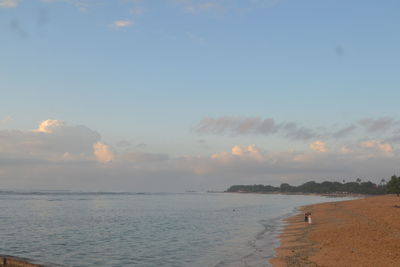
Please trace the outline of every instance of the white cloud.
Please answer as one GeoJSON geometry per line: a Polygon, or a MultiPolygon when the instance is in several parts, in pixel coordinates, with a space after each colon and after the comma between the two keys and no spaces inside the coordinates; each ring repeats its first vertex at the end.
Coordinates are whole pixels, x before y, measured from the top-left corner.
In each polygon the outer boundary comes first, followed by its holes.
{"type": "Polygon", "coordinates": [[[314,142],[310,144],[309,143],[309,147],[313,150],[319,152],[327,152],[328,150],[325,142],[318,140],[314,142]]]}
{"type": "Polygon", "coordinates": [[[58,128],[65,126],[65,122],[60,120],[57,120],[49,119],[42,122],[37,129],[33,130],[35,132],[52,133],[58,128]]]}
{"type": "Polygon", "coordinates": [[[393,147],[390,143],[380,140],[364,140],[356,144],[352,144],[344,145],[340,148],[340,154],[344,155],[348,155],[356,159],[362,160],[369,159],[374,159],[392,157],[396,154],[393,147]]]}
{"type": "Polygon", "coordinates": [[[111,150],[110,146],[107,145],[101,142],[98,142],[93,145],[93,152],[97,160],[104,163],[109,162],[110,162],[114,159],[114,155],[112,151],[111,150]]]}
{"type": "Polygon", "coordinates": [[[384,152],[387,155],[392,155],[393,153],[393,149],[391,145],[380,140],[368,140],[360,143],[360,146],[364,148],[369,148],[384,152]]]}
{"type": "MultiPolygon", "coordinates": [[[[146,153],[129,143],[121,145],[129,145],[129,149],[124,149],[118,153],[113,147],[101,140],[100,134],[82,125],[69,125],[63,121],[54,119],[42,121],[34,130],[0,130],[0,181],[4,186],[27,188],[32,185],[38,187],[63,184],[64,188],[95,190],[100,187],[104,190],[147,191],[177,191],[191,189],[225,189],[233,184],[278,184],[285,181],[295,185],[308,180],[339,179],[357,177],[388,177],[399,163],[399,155],[390,144],[385,141],[374,139],[343,146],[338,145],[338,151],[330,150],[330,153],[315,153],[311,151],[267,151],[255,145],[236,145],[224,152],[220,152],[210,155],[173,157],[164,153],[146,153]],[[112,161],[112,164],[98,164],[98,162],[106,163],[112,161]]],[[[328,151],[324,142],[319,140],[313,143],[315,151],[328,151]]]]}
{"type": "Polygon", "coordinates": [[[38,128],[33,130],[4,130],[0,131],[0,153],[5,153],[19,157],[31,157],[52,160],[60,158],[66,153],[78,158],[85,158],[89,159],[93,157],[92,148],[93,145],[100,140],[100,135],[96,132],[82,125],[74,126],[67,125],[64,121],[58,120],[45,120],[39,124],[38,128]]]}
{"type": "Polygon", "coordinates": [[[135,23],[131,20],[117,20],[119,21],[114,21],[112,24],[113,27],[118,28],[124,28],[132,26],[135,23]]]}
{"type": "Polygon", "coordinates": [[[235,145],[237,146],[232,147],[231,151],[229,152],[225,152],[217,153],[212,155],[211,158],[215,160],[219,160],[223,162],[230,162],[236,160],[254,160],[260,162],[264,161],[266,159],[263,152],[258,148],[254,145],[244,146],[235,145]]]}
{"type": "Polygon", "coordinates": [[[253,144],[246,147],[238,146],[234,146],[232,149],[232,155],[238,156],[242,156],[249,157],[253,158],[259,161],[263,161],[264,159],[263,153],[253,144]]]}
{"type": "Polygon", "coordinates": [[[18,6],[18,1],[16,0],[0,0],[0,8],[14,8],[18,6]]]}

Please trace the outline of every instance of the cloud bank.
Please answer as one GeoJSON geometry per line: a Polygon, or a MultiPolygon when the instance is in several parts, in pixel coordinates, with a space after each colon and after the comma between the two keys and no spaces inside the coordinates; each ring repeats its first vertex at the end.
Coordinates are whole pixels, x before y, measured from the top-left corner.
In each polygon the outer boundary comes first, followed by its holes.
{"type": "MultiPolygon", "coordinates": [[[[233,144],[228,150],[211,152],[207,155],[201,156],[188,155],[182,156],[172,156],[166,153],[148,153],[138,146],[127,145],[113,147],[102,140],[100,133],[82,125],[71,125],[61,120],[50,119],[40,122],[34,130],[0,130],[0,184],[1,188],[24,189],[30,188],[47,189],[57,189],[121,191],[167,191],[204,190],[214,189],[222,190],[233,184],[253,184],[258,183],[279,185],[282,181],[294,184],[310,180],[337,179],[363,178],[368,179],[389,177],[397,166],[400,159],[398,151],[394,144],[382,139],[362,139],[356,142],[335,145],[327,139],[315,139],[307,141],[310,150],[302,151],[272,151],[253,144],[233,144]]],[[[221,120],[211,120],[203,125],[207,131],[212,130],[219,134],[232,129],[243,134],[253,133],[257,131],[265,133],[278,133],[283,130],[286,135],[285,124],[279,124],[271,119],[238,119],[225,118],[221,120]]],[[[198,140],[193,144],[198,146],[198,140]]],[[[302,128],[297,126],[296,131],[302,128]]]]}
{"type": "Polygon", "coordinates": [[[194,130],[195,132],[203,134],[226,134],[235,136],[238,135],[266,135],[279,134],[292,139],[307,140],[318,137],[318,134],[311,129],[299,126],[296,122],[278,123],[272,118],[248,117],[239,117],[223,116],[225,117],[214,118],[208,117],[201,120],[194,130]]]}
{"type": "Polygon", "coordinates": [[[347,126],[341,127],[331,126],[332,131],[324,127],[312,128],[303,126],[296,122],[278,122],[272,118],[250,117],[244,117],[225,116],[216,118],[208,117],[204,118],[194,127],[193,132],[200,134],[227,135],[235,136],[254,135],[261,135],[265,136],[276,135],[291,140],[308,140],[325,138],[328,139],[344,139],[358,132],[357,136],[362,135],[366,136],[375,135],[390,134],[384,139],[394,139],[400,131],[400,122],[391,117],[373,118],[368,118],[356,121],[347,126]]]}

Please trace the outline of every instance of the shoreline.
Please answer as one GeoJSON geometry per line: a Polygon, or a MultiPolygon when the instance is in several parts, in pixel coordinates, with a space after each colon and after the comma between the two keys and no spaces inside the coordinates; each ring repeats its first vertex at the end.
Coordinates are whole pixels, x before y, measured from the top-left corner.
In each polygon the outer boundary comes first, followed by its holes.
{"type": "Polygon", "coordinates": [[[278,237],[281,245],[275,251],[275,256],[268,261],[275,267],[288,266],[397,266],[400,261],[400,214],[400,198],[392,195],[370,196],[360,199],[323,203],[300,207],[298,213],[285,219],[286,226],[283,227],[283,231],[278,237]],[[304,214],[307,210],[312,213],[313,225],[307,225],[304,221],[304,214]]]}
{"type": "Polygon", "coordinates": [[[7,255],[2,255],[1,253],[0,258],[0,266],[7,267],[63,267],[62,265],[47,263],[39,262],[35,260],[19,257],[7,255]]]}
{"type": "Polygon", "coordinates": [[[362,198],[374,196],[384,196],[382,195],[370,195],[355,193],[315,193],[295,192],[229,192],[225,191],[223,192],[219,192],[217,193],[237,194],[247,194],[268,195],[277,195],[275,194],[282,195],[295,195],[314,196],[335,197],[344,197],[342,198],[349,197],[362,198]]]}

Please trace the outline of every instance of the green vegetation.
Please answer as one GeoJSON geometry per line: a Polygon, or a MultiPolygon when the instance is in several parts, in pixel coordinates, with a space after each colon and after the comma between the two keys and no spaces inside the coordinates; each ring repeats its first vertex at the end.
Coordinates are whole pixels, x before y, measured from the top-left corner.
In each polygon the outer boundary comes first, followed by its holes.
{"type": "Polygon", "coordinates": [[[343,183],[337,182],[331,182],[327,181],[320,183],[313,181],[307,182],[298,186],[293,186],[286,183],[281,184],[278,188],[270,185],[233,185],[226,191],[229,192],[261,193],[270,193],[274,192],[279,193],[306,193],[329,194],[348,194],[346,193],[376,195],[390,193],[400,194],[400,177],[392,176],[391,180],[385,185],[385,179],[382,179],[378,185],[369,181],[364,183],[360,178],[357,178],[355,182],[346,182],[343,179],[343,183]]]}
{"type": "Polygon", "coordinates": [[[397,194],[398,197],[400,193],[400,176],[398,177],[397,178],[394,174],[391,178],[391,180],[386,184],[386,188],[388,193],[393,193],[397,194]]]}

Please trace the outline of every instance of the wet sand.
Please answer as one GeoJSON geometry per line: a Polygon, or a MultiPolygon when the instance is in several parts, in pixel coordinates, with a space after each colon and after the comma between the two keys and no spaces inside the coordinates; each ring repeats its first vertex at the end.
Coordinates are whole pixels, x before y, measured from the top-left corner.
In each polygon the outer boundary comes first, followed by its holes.
{"type": "Polygon", "coordinates": [[[62,267],[61,265],[57,265],[48,263],[40,263],[37,261],[31,260],[24,258],[7,255],[0,255],[0,266],[5,267],[62,267]]]}
{"type": "Polygon", "coordinates": [[[400,266],[400,197],[387,195],[340,202],[326,203],[302,207],[301,213],[287,219],[287,225],[280,237],[281,247],[276,250],[277,256],[269,261],[276,267],[285,266],[378,266],[386,267],[393,266],[400,266]],[[312,213],[312,225],[305,224],[303,214],[308,211],[312,213]]]}

